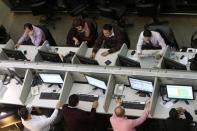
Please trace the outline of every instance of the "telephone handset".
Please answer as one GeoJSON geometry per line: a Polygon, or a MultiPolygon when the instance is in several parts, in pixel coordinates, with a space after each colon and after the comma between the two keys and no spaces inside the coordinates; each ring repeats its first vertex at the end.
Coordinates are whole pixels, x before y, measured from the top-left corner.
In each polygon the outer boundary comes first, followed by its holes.
{"type": "Polygon", "coordinates": [[[165,85],[160,85],[160,96],[163,98],[161,99],[165,102],[162,104],[165,104],[170,101],[172,100],[165,98],[165,97],[167,94],[167,90],[165,85]]]}

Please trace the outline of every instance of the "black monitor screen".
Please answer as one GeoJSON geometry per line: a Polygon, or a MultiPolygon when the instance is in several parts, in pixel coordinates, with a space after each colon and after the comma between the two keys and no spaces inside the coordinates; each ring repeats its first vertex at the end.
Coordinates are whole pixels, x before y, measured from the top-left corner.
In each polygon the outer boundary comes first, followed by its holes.
{"type": "Polygon", "coordinates": [[[86,64],[95,65],[99,65],[97,61],[86,57],[84,57],[80,55],[76,55],[81,64],[86,64]]]}
{"type": "Polygon", "coordinates": [[[164,57],[164,63],[165,69],[170,69],[183,70],[187,70],[186,66],[173,60],[169,59],[164,57]]]}
{"type": "Polygon", "coordinates": [[[120,66],[129,67],[141,67],[139,62],[133,60],[128,58],[121,55],[118,55],[119,60],[120,64],[120,66]]]}
{"type": "Polygon", "coordinates": [[[38,51],[41,57],[44,61],[54,62],[59,63],[63,62],[62,61],[59,55],[60,54],[55,53],[47,52],[39,50],[38,51]]]}
{"type": "Polygon", "coordinates": [[[14,58],[16,60],[27,60],[27,59],[23,53],[21,53],[23,52],[19,50],[15,50],[7,49],[4,48],[2,49],[5,54],[10,58],[14,58]]]}

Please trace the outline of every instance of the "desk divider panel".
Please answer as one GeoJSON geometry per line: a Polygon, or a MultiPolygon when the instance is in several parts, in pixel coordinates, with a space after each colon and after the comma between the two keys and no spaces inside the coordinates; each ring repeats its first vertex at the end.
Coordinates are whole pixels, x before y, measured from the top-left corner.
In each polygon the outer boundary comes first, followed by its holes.
{"type": "MultiPolygon", "coordinates": [[[[78,55],[85,56],[85,54],[88,48],[86,42],[83,42],[80,46],[77,52],[75,53],[78,55]]],[[[77,57],[76,56],[75,54],[74,57],[72,59],[72,64],[79,64],[80,63],[77,57]]]]}
{"type": "MultiPolygon", "coordinates": [[[[119,54],[123,56],[126,56],[128,51],[128,48],[126,44],[123,44],[120,50],[119,54]]],[[[115,66],[119,66],[120,65],[118,57],[118,55],[115,63],[115,66]]]]}
{"type": "Polygon", "coordinates": [[[167,46],[163,55],[162,56],[160,61],[158,65],[160,65],[157,67],[162,68],[163,66],[163,61],[164,57],[168,56],[170,51],[170,47],[168,46],[167,46]]]}
{"type": "Polygon", "coordinates": [[[64,83],[62,88],[63,88],[62,92],[60,96],[60,102],[64,104],[65,104],[68,98],[72,87],[74,82],[74,80],[71,72],[66,72],[64,80],[64,83]]]}
{"type": "Polygon", "coordinates": [[[20,97],[21,102],[24,103],[25,103],[30,91],[31,91],[31,84],[34,77],[33,73],[32,75],[32,70],[31,69],[27,69],[24,79],[24,81],[22,87],[23,87],[20,97]]]}
{"type": "Polygon", "coordinates": [[[11,38],[6,44],[4,48],[9,49],[14,49],[15,48],[15,44],[13,40],[11,38]]]}
{"type": "Polygon", "coordinates": [[[155,77],[154,83],[154,87],[151,99],[150,103],[151,101],[150,105],[151,111],[150,112],[151,116],[153,116],[156,106],[158,98],[160,94],[159,90],[160,92],[160,82],[158,78],[159,77],[155,77]]]}
{"type": "MultiPolygon", "coordinates": [[[[48,52],[50,47],[49,43],[46,39],[42,45],[39,50],[45,51],[48,52]]],[[[35,58],[33,58],[33,61],[39,62],[41,59],[42,61],[42,59],[39,53],[37,51],[37,55],[36,53],[35,58]]]]}
{"type": "Polygon", "coordinates": [[[111,101],[111,100],[113,96],[114,91],[116,82],[114,75],[111,74],[109,77],[109,79],[107,85],[107,89],[105,95],[103,109],[104,107],[105,112],[107,112],[109,108],[111,101]]]}

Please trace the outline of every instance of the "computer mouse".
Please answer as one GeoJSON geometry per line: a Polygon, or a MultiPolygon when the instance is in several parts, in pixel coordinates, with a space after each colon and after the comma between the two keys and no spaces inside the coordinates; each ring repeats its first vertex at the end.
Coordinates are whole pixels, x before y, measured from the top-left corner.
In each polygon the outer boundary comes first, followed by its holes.
{"type": "Polygon", "coordinates": [[[135,50],[131,52],[131,55],[134,55],[136,51],[135,50]]]}
{"type": "Polygon", "coordinates": [[[27,54],[27,50],[24,50],[23,54],[24,53],[25,56],[27,54]]]}
{"type": "Polygon", "coordinates": [[[179,58],[182,59],[186,56],[183,55],[179,58]]]}

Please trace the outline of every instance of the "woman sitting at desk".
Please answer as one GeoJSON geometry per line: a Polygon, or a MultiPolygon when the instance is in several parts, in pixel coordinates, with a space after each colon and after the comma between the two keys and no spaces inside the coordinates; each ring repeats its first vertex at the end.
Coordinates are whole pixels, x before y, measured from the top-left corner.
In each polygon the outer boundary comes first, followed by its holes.
{"type": "Polygon", "coordinates": [[[97,31],[95,27],[93,25],[92,21],[89,19],[84,19],[78,18],[73,21],[72,27],[68,33],[67,38],[67,44],[65,45],[72,47],[79,47],[80,45],[83,41],[87,41],[87,45],[88,47],[92,47],[94,44],[94,42],[97,37],[97,31]]]}

